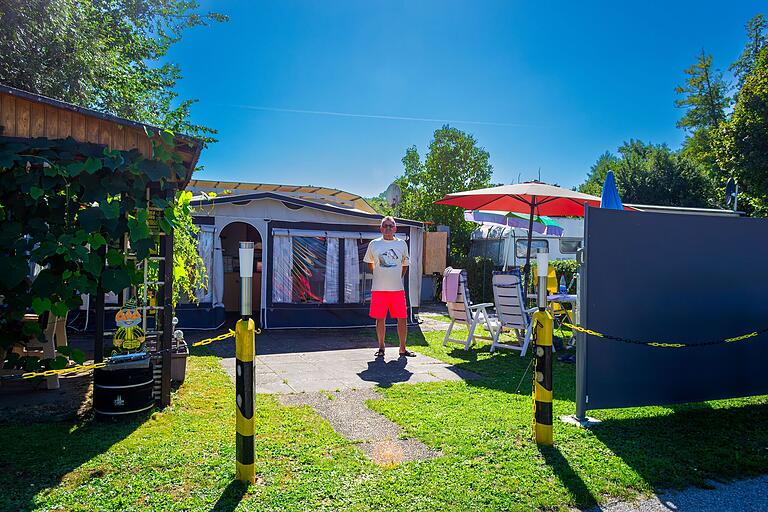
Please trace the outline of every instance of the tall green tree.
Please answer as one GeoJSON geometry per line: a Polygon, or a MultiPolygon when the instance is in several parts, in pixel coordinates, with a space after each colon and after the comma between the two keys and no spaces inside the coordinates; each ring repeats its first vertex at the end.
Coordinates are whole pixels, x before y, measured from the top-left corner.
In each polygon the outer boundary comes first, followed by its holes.
{"type": "Polygon", "coordinates": [[[712,63],[712,55],[708,55],[702,50],[695,64],[684,71],[687,76],[685,84],[676,88],[676,93],[682,97],[674,102],[677,106],[686,110],[682,118],[678,121],[677,126],[692,131],[702,128],[716,128],[725,118],[725,112],[730,103],[728,95],[728,86],[719,70],[713,70],[712,63]]]}
{"type": "Polygon", "coordinates": [[[180,132],[209,138],[215,131],[207,127],[190,123],[190,108],[195,100],[179,98],[174,88],[181,75],[179,67],[166,59],[169,48],[180,40],[187,29],[226,19],[221,14],[200,12],[199,2],[192,0],[0,0],[0,83],[123,117],[180,132]]]}
{"type": "Polygon", "coordinates": [[[478,146],[474,137],[448,125],[436,130],[425,159],[422,161],[415,146],[407,149],[403,158],[404,172],[396,181],[401,188],[403,199],[395,209],[397,216],[451,226],[451,255],[460,256],[468,254],[470,237],[474,225],[464,220],[462,208],[433,204],[437,200],[450,193],[487,187],[491,184],[492,167],[489,161],[489,153],[483,148],[478,146]]]}
{"type": "Polygon", "coordinates": [[[601,195],[603,186],[608,170],[617,170],[620,159],[607,151],[599,157],[597,161],[591,168],[587,175],[587,179],[579,188],[580,192],[597,196],[601,195]]]}
{"type": "Polygon", "coordinates": [[[717,162],[726,175],[732,175],[737,178],[747,200],[746,209],[754,215],[768,216],[768,47],[764,47],[758,55],[750,72],[745,77],[730,119],[720,127],[715,147],[717,162]]]}
{"type": "Polygon", "coordinates": [[[609,169],[614,172],[619,193],[624,203],[647,204],[686,207],[707,207],[712,194],[711,183],[701,170],[700,166],[682,154],[671,151],[665,144],[656,145],[635,140],[629,140],[618,149],[618,156],[607,153],[601,155],[589,174],[587,180],[578,189],[583,192],[600,196],[605,175],[609,169]]]}
{"type": "Polygon", "coordinates": [[[378,213],[382,215],[390,215],[390,216],[395,214],[394,210],[388,203],[384,191],[377,196],[373,197],[364,198],[369,205],[378,213]]]}
{"type": "Polygon", "coordinates": [[[718,178],[719,169],[716,163],[712,147],[714,134],[718,127],[726,118],[726,112],[731,103],[728,91],[729,87],[719,70],[713,69],[711,56],[702,51],[696,63],[684,71],[687,76],[685,84],[676,88],[676,92],[680,97],[675,103],[677,107],[685,109],[685,113],[678,122],[677,126],[686,130],[688,135],[683,145],[682,151],[687,157],[701,165],[712,180],[725,181],[718,178]]]}
{"type": "Polygon", "coordinates": [[[747,42],[739,58],[729,68],[733,73],[737,80],[737,87],[740,89],[744,84],[748,76],[753,72],[761,52],[768,44],[768,21],[763,14],[758,14],[747,23],[746,27],[747,42]]]}

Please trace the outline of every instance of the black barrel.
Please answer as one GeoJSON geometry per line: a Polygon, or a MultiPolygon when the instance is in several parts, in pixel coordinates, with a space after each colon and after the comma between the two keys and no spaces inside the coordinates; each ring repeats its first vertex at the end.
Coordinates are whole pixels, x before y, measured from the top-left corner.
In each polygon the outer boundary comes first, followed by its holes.
{"type": "Polygon", "coordinates": [[[148,354],[130,356],[133,360],[111,361],[105,367],[94,370],[93,408],[98,418],[116,418],[127,417],[149,410],[154,406],[153,389],[154,380],[152,364],[148,354]]]}

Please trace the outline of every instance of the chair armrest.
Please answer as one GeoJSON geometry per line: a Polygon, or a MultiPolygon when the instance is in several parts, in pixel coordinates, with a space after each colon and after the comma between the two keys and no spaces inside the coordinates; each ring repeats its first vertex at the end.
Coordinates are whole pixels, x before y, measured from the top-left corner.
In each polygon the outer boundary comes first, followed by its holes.
{"type": "Polygon", "coordinates": [[[483,303],[479,304],[474,304],[470,306],[470,309],[476,309],[489,307],[493,306],[493,303],[483,303]]]}
{"type": "Polygon", "coordinates": [[[532,313],[538,310],[540,308],[536,307],[532,307],[534,308],[526,309],[525,312],[531,314],[532,313]]]}

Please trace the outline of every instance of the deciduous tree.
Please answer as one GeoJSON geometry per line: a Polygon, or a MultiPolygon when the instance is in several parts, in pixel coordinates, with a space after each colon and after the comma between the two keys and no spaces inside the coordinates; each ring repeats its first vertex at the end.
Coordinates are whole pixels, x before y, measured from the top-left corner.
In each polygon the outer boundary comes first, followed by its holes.
{"type": "Polygon", "coordinates": [[[753,214],[764,216],[768,215],[768,47],[764,47],[760,52],[750,73],[744,77],[743,85],[739,92],[733,112],[728,122],[724,123],[719,130],[715,147],[717,162],[725,174],[736,176],[747,200],[748,209],[754,209],[753,214]]]}
{"type": "Polygon", "coordinates": [[[626,203],[646,204],[691,207],[707,207],[712,193],[711,184],[698,165],[680,153],[673,152],[664,144],[656,145],[635,140],[629,140],[618,149],[619,157],[605,152],[593,166],[586,182],[578,188],[582,192],[600,195],[607,170],[612,170],[615,175],[618,190],[622,199],[626,203]]]}
{"type": "Polygon", "coordinates": [[[174,88],[181,76],[179,66],[166,60],[168,49],[180,40],[185,30],[227,18],[215,13],[202,13],[195,0],[0,0],[0,83],[141,122],[188,134],[208,137],[216,132],[207,127],[189,122],[189,110],[195,100],[179,98],[174,88]]]}
{"type": "Polygon", "coordinates": [[[455,128],[446,125],[434,132],[434,139],[430,144],[426,158],[422,161],[415,146],[408,148],[403,159],[404,174],[396,180],[402,191],[403,200],[394,210],[398,216],[451,226],[451,251],[453,255],[468,255],[470,235],[474,225],[463,219],[463,210],[459,208],[433,204],[446,194],[490,186],[492,167],[489,161],[489,153],[483,148],[478,146],[474,137],[455,128]]]}

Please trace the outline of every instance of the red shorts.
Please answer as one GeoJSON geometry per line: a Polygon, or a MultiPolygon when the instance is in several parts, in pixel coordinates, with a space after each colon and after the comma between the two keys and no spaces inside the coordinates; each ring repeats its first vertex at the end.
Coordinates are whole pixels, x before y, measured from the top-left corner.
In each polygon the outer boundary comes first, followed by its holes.
{"type": "Polygon", "coordinates": [[[385,319],[389,310],[390,318],[407,318],[407,310],[404,290],[398,291],[371,291],[371,298],[369,316],[376,319],[385,319]]]}

